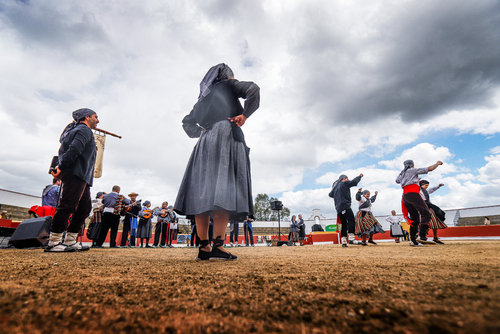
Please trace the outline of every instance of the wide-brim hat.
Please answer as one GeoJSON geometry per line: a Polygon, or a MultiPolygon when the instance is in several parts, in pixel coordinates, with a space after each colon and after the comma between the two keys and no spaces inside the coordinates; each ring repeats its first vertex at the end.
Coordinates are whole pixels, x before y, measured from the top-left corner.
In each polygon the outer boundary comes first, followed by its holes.
{"type": "Polygon", "coordinates": [[[128,194],[128,197],[135,196],[136,196],[136,197],[140,195],[134,192],[130,192],[132,193],[128,194]]]}

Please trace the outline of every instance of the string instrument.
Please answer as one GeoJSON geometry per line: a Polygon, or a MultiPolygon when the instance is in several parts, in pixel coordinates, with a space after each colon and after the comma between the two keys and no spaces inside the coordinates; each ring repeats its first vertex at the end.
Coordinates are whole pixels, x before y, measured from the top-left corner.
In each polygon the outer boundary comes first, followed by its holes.
{"type": "Polygon", "coordinates": [[[168,209],[162,209],[160,215],[159,215],[160,217],[165,218],[169,213],[168,209]]]}
{"type": "Polygon", "coordinates": [[[148,209],[143,211],[143,218],[148,219],[152,217],[153,212],[157,210],[159,208],[158,206],[152,209],[148,209]]]}
{"type": "Polygon", "coordinates": [[[169,209],[162,209],[160,214],[159,216],[163,218],[164,218],[172,212],[173,212],[173,208],[169,209]]]}
{"type": "Polygon", "coordinates": [[[123,216],[130,212],[133,206],[140,205],[141,205],[141,200],[138,201],[134,202],[133,202],[128,205],[125,206],[120,214],[123,216]]]}
{"type": "Polygon", "coordinates": [[[125,216],[131,209],[131,205],[128,205],[127,207],[126,205],[120,213],[121,216],[125,216]]]}

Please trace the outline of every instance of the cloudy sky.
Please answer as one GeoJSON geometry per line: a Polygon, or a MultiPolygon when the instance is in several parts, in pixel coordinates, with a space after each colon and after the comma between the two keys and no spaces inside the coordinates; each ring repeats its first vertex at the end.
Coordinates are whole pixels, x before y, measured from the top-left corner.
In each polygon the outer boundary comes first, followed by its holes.
{"type": "Polygon", "coordinates": [[[211,66],[223,62],[231,66],[238,80],[257,82],[261,89],[261,106],[243,127],[251,154],[254,196],[263,192],[280,199],[293,213],[308,216],[316,207],[329,219],[335,215],[331,199],[327,195],[332,182],[343,172],[352,178],[360,173],[365,175],[359,186],[380,193],[373,207],[374,214],[383,215],[394,209],[400,212],[401,191],[394,182],[405,160],[411,158],[418,167],[428,166],[441,159],[445,164],[426,177],[432,184],[447,184],[432,196],[433,202],[447,209],[500,204],[500,4],[497,0],[465,1],[432,0],[406,1],[291,1],[175,0],[169,1],[102,1],[0,0],[0,117],[1,131],[0,188],[36,195],[52,180],[47,171],[52,156],[57,154],[59,133],[71,120],[71,111],[85,106],[97,111],[102,129],[121,135],[122,139],[107,136],[102,178],[95,180],[93,191],[110,191],[114,184],[120,185],[124,194],[134,191],[157,206],[165,199],[173,204],[189,156],[196,141],[183,132],[181,121],[196,102],[200,80],[211,66]]]}

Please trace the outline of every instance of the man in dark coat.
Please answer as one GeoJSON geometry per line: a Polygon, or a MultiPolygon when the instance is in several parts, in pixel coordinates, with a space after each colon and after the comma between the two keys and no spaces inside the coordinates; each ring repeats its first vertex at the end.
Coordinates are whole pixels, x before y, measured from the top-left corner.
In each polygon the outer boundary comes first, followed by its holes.
{"type": "Polygon", "coordinates": [[[128,247],[135,247],[135,243],[137,228],[137,216],[142,207],[142,201],[136,198],[140,195],[134,192],[128,194],[130,202],[129,206],[130,208],[126,214],[123,221],[123,226],[122,237],[120,247],[127,247],[127,241],[129,242],[128,247]],[[130,234],[130,240],[129,237],[129,232],[130,234]]]}
{"type": "Polygon", "coordinates": [[[102,247],[103,243],[104,243],[109,231],[110,239],[110,248],[117,248],[116,240],[119,226],[120,224],[120,216],[124,209],[124,207],[130,205],[130,200],[119,194],[121,190],[120,186],[114,185],[111,192],[105,195],[102,200],[103,206],[102,222],[100,234],[97,244],[98,248],[102,247]]]}
{"type": "Polygon", "coordinates": [[[332,186],[332,190],[329,196],[333,197],[337,213],[338,213],[338,218],[341,222],[342,226],[341,231],[342,243],[342,247],[347,247],[347,235],[349,232],[349,244],[355,244],[355,219],[354,214],[351,208],[351,199],[350,188],[358,184],[363,176],[363,174],[361,174],[350,181],[346,175],[341,175],[337,181],[332,186]]]}
{"type": "Polygon", "coordinates": [[[62,180],[62,195],[52,221],[49,243],[44,251],[49,252],[71,252],[89,250],[88,246],[82,246],[77,243],[77,236],[90,212],[92,207],[90,189],[93,183],[94,168],[96,157],[96,147],[92,130],[96,128],[99,121],[96,113],[90,109],[85,108],[76,110],[72,114],[74,121],[65,128],[60,138],[61,145],[59,151],[58,164],[51,173],[53,177],[62,180]],[[67,231],[65,241],[61,240],[65,231],[67,231]],[[67,226],[70,215],[71,219],[67,226]]]}

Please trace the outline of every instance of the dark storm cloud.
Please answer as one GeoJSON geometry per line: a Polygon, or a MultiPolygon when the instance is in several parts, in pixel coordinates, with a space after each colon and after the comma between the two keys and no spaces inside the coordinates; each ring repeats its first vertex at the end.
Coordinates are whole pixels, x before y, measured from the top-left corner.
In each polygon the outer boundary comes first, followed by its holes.
{"type": "Polygon", "coordinates": [[[256,57],[252,56],[247,40],[244,40],[240,45],[240,54],[242,65],[245,68],[253,67],[258,65],[261,64],[261,60],[256,57]]]}
{"type": "Polygon", "coordinates": [[[37,91],[42,97],[53,100],[59,102],[67,102],[72,101],[75,99],[73,95],[67,92],[58,92],[49,90],[41,89],[37,91]]]}
{"type": "Polygon", "coordinates": [[[367,22],[354,22],[347,28],[343,27],[332,13],[305,11],[304,16],[315,14],[316,20],[307,20],[307,25],[298,23],[297,29],[299,38],[292,48],[297,60],[290,66],[295,68],[293,79],[304,93],[303,106],[337,123],[367,122],[377,117],[399,115],[405,121],[421,120],[453,110],[460,110],[491,107],[493,94],[500,86],[500,1],[470,2],[442,1],[411,2],[396,8],[385,8],[378,18],[372,18],[367,22]]]}
{"type": "MultiPolygon", "coordinates": [[[[83,12],[78,8],[69,9],[65,12],[59,11],[57,7],[45,6],[43,4],[35,6],[33,3],[20,2],[9,2],[0,9],[0,18],[3,23],[3,28],[8,28],[14,31],[22,37],[18,39],[26,46],[30,48],[34,45],[47,50],[59,50],[65,52],[81,50],[95,43],[100,44],[105,44],[109,42],[103,29],[96,20],[95,16],[90,12],[83,12]]],[[[92,45],[92,50],[96,47],[92,45]]]]}
{"type": "Polygon", "coordinates": [[[238,20],[239,22],[247,20],[255,20],[263,13],[261,5],[259,1],[253,1],[245,2],[221,0],[202,0],[197,2],[197,5],[208,18],[212,20],[223,21],[227,21],[238,20]]]}

